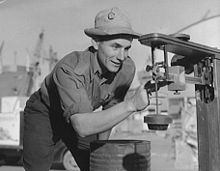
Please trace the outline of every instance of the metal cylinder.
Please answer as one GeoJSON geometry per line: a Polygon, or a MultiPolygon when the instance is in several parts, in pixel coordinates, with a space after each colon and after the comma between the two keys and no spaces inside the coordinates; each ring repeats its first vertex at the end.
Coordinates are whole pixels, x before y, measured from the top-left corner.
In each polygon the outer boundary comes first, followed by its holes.
{"type": "Polygon", "coordinates": [[[91,143],[90,144],[90,171],[150,171],[150,162],[151,158],[150,147],[151,149],[150,141],[138,140],[98,140],[91,143]]]}

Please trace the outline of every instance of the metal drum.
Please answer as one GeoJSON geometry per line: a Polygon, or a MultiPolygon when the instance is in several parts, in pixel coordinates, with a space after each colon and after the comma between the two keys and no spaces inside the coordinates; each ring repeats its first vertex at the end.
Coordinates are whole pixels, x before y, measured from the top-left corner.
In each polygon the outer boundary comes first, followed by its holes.
{"type": "Polygon", "coordinates": [[[96,140],[98,141],[91,142],[90,145],[90,171],[150,171],[150,163],[151,157],[150,148],[150,141],[136,140],[96,140]]]}

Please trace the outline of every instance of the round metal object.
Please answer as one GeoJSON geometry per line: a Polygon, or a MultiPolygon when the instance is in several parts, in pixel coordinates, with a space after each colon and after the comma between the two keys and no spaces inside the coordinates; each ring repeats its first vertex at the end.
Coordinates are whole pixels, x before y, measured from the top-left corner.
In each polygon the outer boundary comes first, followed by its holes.
{"type": "Polygon", "coordinates": [[[148,124],[148,128],[151,130],[167,130],[169,124],[172,123],[172,119],[171,117],[167,115],[155,114],[151,114],[144,117],[144,122],[148,124]]]}
{"type": "Polygon", "coordinates": [[[151,157],[150,148],[151,146],[150,141],[140,140],[96,140],[98,141],[91,142],[90,145],[90,171],[148,171],[152,170],[150,169],[151,163],[150,165],[151,157]]]}

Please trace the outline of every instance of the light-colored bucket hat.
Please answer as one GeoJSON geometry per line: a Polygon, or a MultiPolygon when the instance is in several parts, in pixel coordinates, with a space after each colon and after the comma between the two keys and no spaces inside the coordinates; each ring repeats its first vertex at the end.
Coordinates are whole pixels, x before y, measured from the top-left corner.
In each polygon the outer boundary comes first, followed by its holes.
{"type": "Polygon", "coordinates": [[[105,36],[118,35],[122,34],[129,35],[133,38],[138,38],[142,35],[138,33],[137,33],[134,31],[133,30],[130,21],[126,15],[117,7],[113,7],[113,8],[103,10],[98,13],[95,18],[95,24],[94,28],[88,28],[84,30],[85,34],[90,37],[93,38],[101,37],[105,36]]]}

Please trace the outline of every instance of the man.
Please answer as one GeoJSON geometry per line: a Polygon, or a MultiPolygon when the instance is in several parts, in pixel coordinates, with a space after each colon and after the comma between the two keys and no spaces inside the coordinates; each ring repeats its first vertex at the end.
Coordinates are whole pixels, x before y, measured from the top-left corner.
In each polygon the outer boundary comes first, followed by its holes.
{"type": "Polygon", "coordinates": [[[101,139],[108,139],[112,127],[125,119],[134,112],[145,109],[149,104],[148,96],[145,90],[141,86],[130,99],[123,100],[132,82],[135,72],[135,68],[134,63],[128,55],[129,50],[133,39],[139,37],[139,34],[134,32],[128,19],[118,8],[111,8],[98,13],[95,19],[95,27],[84,30],[86,35],[92,38],[92,42],[93,46],[83,51],[76,51],[72,52],[60,60],[54,68],[52,72],[46,77],[39,90],[33,94],[27,102],[24,112],[24,150],[23,157],[25,171],[49,171],[53,158],[53,149],[57,141],[62,140],[73,155],[81,171],[89,171],[89,143],[94,140],[101,139]],[[104,110],[92,112],[101,106],[104,110]]]}

